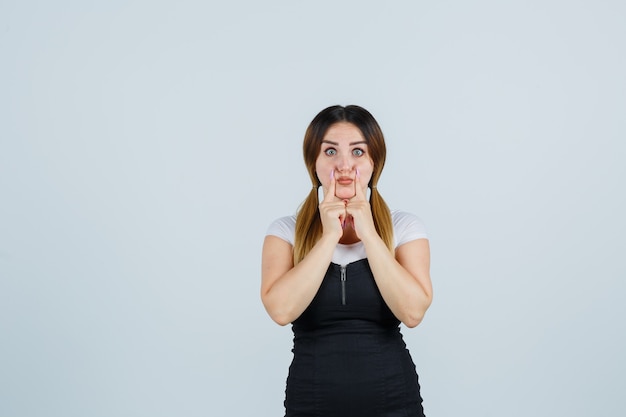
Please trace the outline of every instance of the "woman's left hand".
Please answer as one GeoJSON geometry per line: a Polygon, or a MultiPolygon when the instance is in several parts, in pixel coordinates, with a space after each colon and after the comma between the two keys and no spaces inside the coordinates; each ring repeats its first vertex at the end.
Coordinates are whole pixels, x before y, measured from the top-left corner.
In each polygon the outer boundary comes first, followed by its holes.
{"type": "Polygon", "coordinates": [[[360,240],[364,243],[368,261],[377,285],[385,302],[396,317],[408,327],[415,327],[420,323],[432,300],[432,286],[429,273],[430,257],[428,239],[417,239],[401,245],[391,252],[376,232],[370,205],[367,200],[361,179],[357,172],[355,196],[346,203],[346,211],[352,220],[351,224],[360,240]]]}
{"type": "Polygon", "coordinates": [[[348,201],[346,205],[346,211],[349,216],[353,227],[359,239],[364,240],[378,235],[375,228],[370,204],[364,192],[364,186],[361,182],[361,178],[357,169],[355,183],[355,196],[348,201]]]}

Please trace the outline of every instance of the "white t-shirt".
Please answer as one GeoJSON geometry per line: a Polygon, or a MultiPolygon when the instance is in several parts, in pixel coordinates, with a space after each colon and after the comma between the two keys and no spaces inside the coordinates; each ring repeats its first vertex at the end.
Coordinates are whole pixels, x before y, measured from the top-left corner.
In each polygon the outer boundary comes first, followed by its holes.
{"type": "MultiPolygon", "coordinates": [[[[391,213],[394,236],[394,249],[404,244],[417,239],[427,239],[428,237],[423,223],[420,218],[410,213],[392,209],[391,213]]],[[[358,242],[353,244],[338,244],[334,252],[332,262],[340,265],[344,265],[367,257],[364,246],[362,242],[358,242]]],[[[284,240],[293,246],[295,239],[295,233],[296,215],[279,218],[270,225],[266,234],[276,236],[284,240]]]]}

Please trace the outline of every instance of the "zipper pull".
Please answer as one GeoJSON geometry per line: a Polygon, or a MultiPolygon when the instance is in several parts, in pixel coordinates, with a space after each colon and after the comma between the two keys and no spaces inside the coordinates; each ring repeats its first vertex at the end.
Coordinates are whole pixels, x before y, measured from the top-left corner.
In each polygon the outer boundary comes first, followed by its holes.
{"type": "Polygon", "coordinates": [[[346,305],[346,265],[341,265],[340,269],[341,275],[340,274],[341,288],[341,297],[342,305],[346,305]]]}

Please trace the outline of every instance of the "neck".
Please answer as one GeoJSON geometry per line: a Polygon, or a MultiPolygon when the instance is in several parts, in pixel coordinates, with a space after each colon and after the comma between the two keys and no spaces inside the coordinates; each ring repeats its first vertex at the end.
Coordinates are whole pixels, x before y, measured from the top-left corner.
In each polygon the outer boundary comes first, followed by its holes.
{"type": "Polygon", "coordinates": [[[343,232],[343,234],[340,240],[339,241],[340,244],[351,244],[359,242],[360,240],[357,235],[356,232],[353,227],[347,225],[343,232]]]}

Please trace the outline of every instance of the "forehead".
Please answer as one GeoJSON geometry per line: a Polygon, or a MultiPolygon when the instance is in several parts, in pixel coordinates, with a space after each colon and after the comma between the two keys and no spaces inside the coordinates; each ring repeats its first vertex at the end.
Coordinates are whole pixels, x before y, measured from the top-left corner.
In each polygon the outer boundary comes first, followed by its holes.
{"type": "Polygon", "coordinates": [[[330,126],[323,138],[324,141],[329,141],[341,144],[347,143],[348,144],[355,142],[365,142],[365,139],[361,132],[359,128],[352,124],[347,122],[340,122],[334,124],[330,126]]]}

